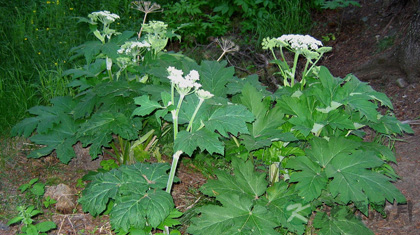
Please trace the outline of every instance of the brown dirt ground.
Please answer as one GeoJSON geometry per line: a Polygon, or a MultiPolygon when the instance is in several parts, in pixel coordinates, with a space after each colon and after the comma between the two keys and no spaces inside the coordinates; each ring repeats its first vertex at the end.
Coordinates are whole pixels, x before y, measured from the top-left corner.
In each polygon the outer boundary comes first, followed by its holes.
{"type": "MultiPolygon", "coordinates": [[[[363,1],[362,8],[347,8],[342,11],[329,11],[314,15],[315,21],[320,22],[311,34],[320,39],[329,33],[336,35],[336,39],[326,44],[334,48],[333,52],[327,55],[322,64],[328,67],[334,75],[342,77],[353,71],[376,55],[381,40],[387,36],[392,35],[396,44],[406,32],[412,12],[409,7],[401,10],[397,8],[384,8],[382,1],[363,1]]],[[[398,86],[396,82],[385,79],[378,79],[367,81],[377,90],[386,93],[393,101],[396,116],[401,120],[410,122],[416,134],[399,137],[404,141],[396,141],[395,148],[398,164],[394,166],[401,178],[395,184],[407,198],[408,204],[402,205],[387,205],[386,210],[389,215],[385,220],[376,213],[371,213],[369,218],[364,218],[365,224],[377,234],[419,234],[420,225],[420,159],[418,154],[420,150],[420,121],[416,120],[420,115],[420,84],[410,84],[404,87],[398,86]]],[[[7,172],[0,172],[0,235],[15,234],[19,226],[6,227],[7,219],[11,218],[17,205],[30,201],[18,192],[18,187],[33,178],[39,177],[41,181],[53,184],[66,183],[80,192],[81,188],[76,186],[77,180],[87,172],[83,170],[75,170],[71,167],[60,164],[56,158],[52,157],[37,159],[26,159],[26,155],[31,147],[26,140],[19,138],[1,140],[1,159],[0,163],[7,172]]],[[[55,221],[58,227],[53,234],[111,234],[108,220],[106,216],[95,218],[83,213],[79,205],[73,214],[64,215],[58,213],[54,210],[45,210],[44,218],[55,221]]],[[[176,206],[182,211],[192,207],[200,200],[200,195],[196,189],[207,180],[191,165],[180,165],[177,175],[182,182],[174,187],[174,195],[176,206]]]]}

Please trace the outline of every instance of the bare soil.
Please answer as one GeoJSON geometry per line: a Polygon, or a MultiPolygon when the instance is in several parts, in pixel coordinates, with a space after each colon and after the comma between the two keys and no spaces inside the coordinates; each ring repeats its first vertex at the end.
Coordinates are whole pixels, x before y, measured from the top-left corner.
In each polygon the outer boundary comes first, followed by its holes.
{"type": "MultiPolygon", "coordinates": [[[[343,77],[347,74],[356,71],[380,55],[396,47],[407,31],[413,12],[409,2],[405,7],[384,4],[389,1],[362,1],[362,8],[350,7],[343,10],[324,11],[314,14],[314,21],[318,22],[312,33],[317,38],[328,35],[334,35],[335,39],[324,44],[333,47],[333,52],[327,55],[321,64],[327,66],[335,76],[343,77]]],[[[394,183],[407,198],[407,204],[401,205],[387,205],[386,210],[388,215],[385,219],[377,213],[371,213],[368,218],[363,218],[365,224],[377,234],[419,234],[420,224],[420,119],[420,84],[397,84],[397,78],[404,78],[404,74],[395,70],[378,73],[361,72],[362,80],[371,84],[376,90],[386,93],[393,103],[395,115],[401,120],[410,123],[416,134],[402,136],[394,145],[398,163],[395,168],[401,179],[394,183]]],[[[1,140],[1,169],[8,169],[0,174],[0,235],[15,234],[18,230],[18,226],[6,227],[7,220],[16,215],[15,206],[27,203],[31,200],[19,192],[18,187],[33,178],[38,177],[42,181],[52,185],[63,183],[67,184],[79,193],[83,189],[77,185],[77,181],[88,171],[80,169],[75,171],[73,166],[60,164],[54,156],[40,159],[27,159],[26,156],[32,147],[27,141],[21,138],[1,140]]],[[[45,220],[53,220],[59,228],[51,234],[112,234],[108,218],[104,216],[93,218],[88,214],[83,213],[79,204],[71,214],[61,214],[52,209],[45,210],[44,215],[36,219],[45,220]]],[[[189,209],[198,203],[202,198],[197,189],[207,180],[192,164],[180,164],[177,175],[182,181],[174,187],[174,196],[176,207],[182,211],[189,209]]]]}

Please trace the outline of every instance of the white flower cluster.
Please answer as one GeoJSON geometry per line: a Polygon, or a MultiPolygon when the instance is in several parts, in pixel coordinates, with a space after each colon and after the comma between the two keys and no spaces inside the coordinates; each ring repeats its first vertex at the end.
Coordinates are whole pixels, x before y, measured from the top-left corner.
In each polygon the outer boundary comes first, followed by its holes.
{"type": "Polygon", "coordinates": [[[117,14],[111,13],[108,11],[100,11],[96,12],[93,12],[87,16],[94,22],[98,21],[102,22],[105,25],[107,25],[114,22],[115,20],[120,18],[117,14]]]}
{"type": "Polygon", "coordinates": [[[184,77],[183,74],[182,70],[179,70],[174,67],[170,66],[167,70],[169,73],[168,79],[178,88],[184,91],[188,90],[187,94],[191,88],[193,88],[197,89],[201,87],[201,84],[195,82],[199,80],[199,75],[197,71],[195,70],[191,70],[189,74],[184,77]]]}
{"type": "Polygon", "coordinates": [[[281,37],[277,38],[277,40],[287,43],[291,48],[291,49],[298,50],[303,50],[307,49],[318,50],[318,48],[323,46],[322,42],[316,39],[309,35],[301,35],[290,34],[286,35],[282,35],[281,37]]]}
{"type": "Polygon", "coordinates": [[[129,42],[125,42],[117,52],[120,54],[135,55],[137,55],[140,51],[141,49],[145,48],[149,49],[151,45],[147,42],[145,41],[141,42],[135,41],[127,41],[129,42]]]}
{"type": "Polygon", "coordinates": [[[203,100],[208,99],[213,97],[214,95],[209,92],[202,89],[200,89],[196,91],[196,94],[199,99],[203,100]]]}

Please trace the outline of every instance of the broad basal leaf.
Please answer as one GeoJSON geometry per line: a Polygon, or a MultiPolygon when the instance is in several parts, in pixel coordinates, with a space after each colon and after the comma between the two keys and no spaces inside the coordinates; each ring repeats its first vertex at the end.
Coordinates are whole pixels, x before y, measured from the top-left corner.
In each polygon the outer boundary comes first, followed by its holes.
{"type": "Polygon", "coordinates": [[[246,124],[248,122],[253,122],[254,118],[253,114],[248,111],[244,106],[240,105],[226,105],[219,108],[210,116],[208,120],[204,122],[206,129],[213,131],[218,131],[222,136],[229,137],[228,133],[233,133],[231,134],[236,135],[239,133],[249,133],[246,124]]]}
{"type": "Polygon", "coordinates": [[[344,207],[331,208],[330,216],[323,212],[318,212],[315,217],[313,224],[315,228],[320,229],[316,234],[325,235],[348,234],[352,234],[356,235],[361,234],[367,234],[365,235],[375,234],[371,230],[367,228],[361,220],[355,217],[353,213],[348,211],[348,208],[344,207]]]}
{"type": "Polygon", "coordinates": [[[201,217],[192,219],[192,225],[187,230],[187,232],[196,235],[221,234],[231,235],[235,234],[264,235],[280,234],[273,229],[277,226],[275,219],[265,207],[258,205],[254,205],[251,199],[245,197],[241,197],[236,194],[231,195],[222,195],[218,198],[222,203],[224,207],[211,205],[200,207],[201,217]]]}
{"type": "Polygon", "coordinates": [[[61,123],[52,130],[47,133],[43,134],[36,134],[29,139],[34,143],[40,145],[46,145],[42,148],[37,150],[32,151],[28,156],[28,158],[37,158],[48,155],[54,150],[56,150],[57,156],[61,162],[66,164],[76,155],[72,146],[77,142],[76,137],[76,126],[72,118],[64,116],[60,117],[61,123]]]}
{"type": "Polygon", "coordinates": [[[140,107],[139,107],[134,110],[132,115],[135,116],[145,116],[153,112],[153,111],[162,107],[158,102],[150,100],[149,96],[148,95],[144,95],[134,99],[135,104],[140,105],[140,107]]]}
{"type": "Polygon", "coordinates": [[[125,139],[130,140],[137,138],[137,130],[131,120],[128,119],[124,114],[120,113],[100,112],[101,113],[96,113],[86,122],[79,127],[77,138],[86,146],[91,144],[90,149],[90,155],[94,158],[102,152],[101,149],[103,147],[109,147],[109,142],[112,141],[112,134],[118,135],[125,139]]]}
{"type": "Polygon", "coordinates": [[[12,131],[12,135],[22,135],[28,137],[33,133],[35,129],[39,133],[44,134],[53,129],[54,125],[60,123],[62,120],[62,118],[66,118],[68,113],[70,113],[73,108],[75,104],[70,97],[56,97],[51,100],[52,106],[36,106],[29,109],[28,112],[37,116],[27,118],[17,124],[13,127],[12,131]]]}
{"type": "Polygon", "coordinates": [[[382,116],[379,121],[380,122],[376,123],[370,125],[375,131],[386,134],[395,134],[395,133],[399,134],[403,134],[404,132],[412,134],[414,133],[409,124],[405,123],[405,124],[400,122],[396,117],[392,116],[382,116]]]}
{"type": "Polygon", "coordinates": [[[284,123],[283,116],[284,118],[284,113],[280,110],[279,106],[274,106],[272,102],[270,97],[263,97],[262,93],[260,92],[249,84],[246,84],[242,90],[241,99],[241,103],[249,109],[253,113],[256,118],[252,125],[251,135],[256,138],[263,135],[269,137],[273,137],[277,134],[281,134],[281,131],[277,129],[284,123]]]}
{"type": "Polygon", "coordinates": [[[267,207],[272,214],[275,215],[282,227],[294,232],[298,234],[303,234],[305,230],[307,222],[312,211],[310,204],[307,204],[294,190],[293,186],[289,187],[289,185],[283,181],[277,182],[274,185],[267,189],[267,195],[268,201],[267,207]]]}
{"type": "Polygon", "coordinates": [[[96,174],[83,192],[83,196],[79,200],[83,207],[83,210],[88,212],[95,216],[103,212],[111,199],[116,200],[110,212],[111,220],[111,224],[114,229],[127,231],[132,227],[141,229],[147,226],[151,226],[155,228],[167,218],[174,206],[173,200],[170,194],[164,191],[168,177],[167,171],[169,170],[169,165],[158,163],[152,164],[138,163],[133,165],[123,166],[118,169],[114,169],[108,172],[96,174]]]}
{"type": "Polygon", "coordinates": [[[305,156],[300,156],[298,157],[289,159],[286,165],[286,168],[290,168],[298,171],[291,174],[290,178],[290,182],[298,182],[295,189],[299,191],[299,196],[303,197],[305,201],[310,201],[317,198],[321,195],[321,191],[326,187],[328,179],[320,166],[305,156]]]}
{"type": "Polygon", "coordinates": [[[219,141],[219,136],[217,133],[210,131],[205,128],[199,130],[194,132],[180,131],[178,134],[176,139],[174,143],[174,152],[180,150],[187,154],[187,155],[191,156],[194,150],[198,147],[203,151],[206,150],[211,154],[215,153],[224,154],[224,147],[223,142],[219,141]]]}
{"type": "Polygon", "coordinates": [[[125,195],[118,197],[114,206],[110,214],[110,219],[112,227],[118,229],[122,229],[126,231],[131,227],[144,228],[147,224],[155,228],[167,217],[174,206],[173,200],[170,194],[162,190],[150,190],[146,192],[135,194],[125,195]]]}
{"type": "Polygon", "coordinates": [[[227,93],[231,95],[234,95],[242,92],[243,89],[246,84],[250,84],[253,87],[259,92],[265,96],[273,95],[266,89],[268,88],[264,86],[259,82],[258,77],[258,75],[254,74],[253,74],[243,78],[231,77],[227,85],[227,93]]]}
{"type": "Polygon", "coordinates": [[[88,212],[94,216],[98,215],[104,211],[110,199],[115,199],[119,190],[120,186],[125,183],[123,177],[123,173],[117,169],[114,169],[105,173],[100,173],[96,175],[94,180],[88,184],[82,192],[83,196],[79,199],[79,203],[83,206],[83,211],[88,212]]]}
{"type": "Polygon", "coordinates": [[[208,91],[216,96],[226,97],[226,85],[228,81],[234,74],[234,68],[230,67],[226,68],[227,62],[223,61],[222,62],[212,61],[203,61],[200,66],[200,71],[199,69],[200,77],[200,82],[202,85],[202,89],[208,91]]]}
{"type": "Polygon", "coordinates": [[[263,173],[259,173],[255,172],[253,164],[249,161],[245,162],[236,158],[233,158],[234,176],[225,171],[218,171],[217,175],[218,179],[216,180],[209,180],[200,190],[205,194],[211,196],[215,196],[216,198],[220,195],[232,195],[234,194],[251,199],[256,199],[260,197],[265,191],[268,183],[265,179],[266,175],[263,173]]]}
{"type": "Polygon", "coordinates": [[[318,163],[321,167],[325,168],[333,158],[339,154],[346,154],[360,146],[360,143],[344,138],[340,138],[332,137],[329,141],[319,138],[314,138],[311,143],[312,148],[307,150],[306,152],[308,156],[318,163]]]}

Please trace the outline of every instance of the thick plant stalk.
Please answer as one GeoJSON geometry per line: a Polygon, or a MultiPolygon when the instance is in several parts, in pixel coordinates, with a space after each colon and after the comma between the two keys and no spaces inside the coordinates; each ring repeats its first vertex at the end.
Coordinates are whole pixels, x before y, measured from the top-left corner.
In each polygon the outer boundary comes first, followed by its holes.
{"type": "Polygon", "coordinates": [[[171,168],[169,175],[168,181],[167,183],[166,192],[171,193],[171,191],[175,174],[179,158],[180,158],[180,156],[183,152],[179,150],[173,156],[173,158],[171,168]]]}
{"type": "Polygon", "coordinates": [[[192,129],[192,125],[196,115],[199,109],[204,101],[204,99],[199,99],[199,103],[196,108],[193,114],[188,126],[186,130],[191,132],[192,129]]]}

